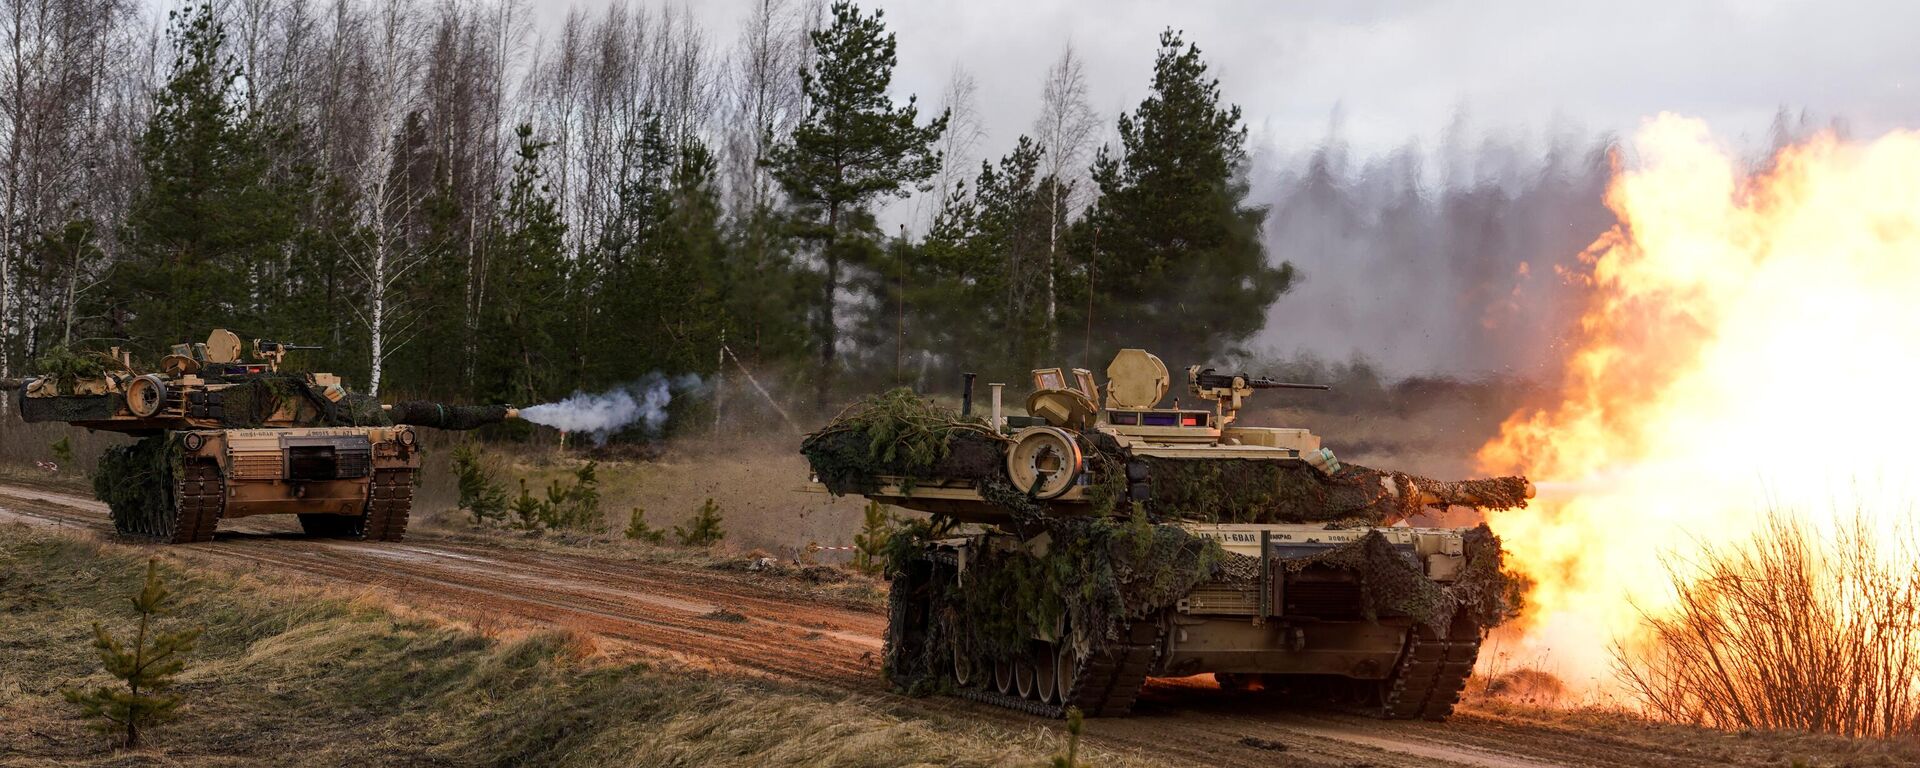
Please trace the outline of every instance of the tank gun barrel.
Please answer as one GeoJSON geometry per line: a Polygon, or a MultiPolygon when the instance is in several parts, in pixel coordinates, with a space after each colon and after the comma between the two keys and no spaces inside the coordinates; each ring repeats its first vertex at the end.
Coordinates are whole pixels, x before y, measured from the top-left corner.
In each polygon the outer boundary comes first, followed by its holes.
{"type": "Polygon", "coordinates": [[[470,406],[452,405],[430,401],[404,401],[394,404],[381,405],[394,423],[448,430],[469,430],[522,418],[519,409],[505,405],[470,406]]]}
{"type": "Polygon", "coordinates": [[[1462,506],[1480,509],[1502,509],[1525,505],[1525,501],[1535,498],[1536,488],[1531,481],[1523,477],[1513,476],[1460,481],[1412,480],[1409,485],[1418,504],[1425,507],[1444,508],[1451,506],[1462,506]]]}

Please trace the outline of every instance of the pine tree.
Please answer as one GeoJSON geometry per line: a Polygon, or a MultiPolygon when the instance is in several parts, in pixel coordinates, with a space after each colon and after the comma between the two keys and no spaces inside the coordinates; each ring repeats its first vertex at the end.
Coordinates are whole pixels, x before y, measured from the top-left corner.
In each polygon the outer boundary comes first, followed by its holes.
{"type": "Polygon", "coordinates": [[[568,261],[565,256],[565,225],[540,163],[548,144],[534,137],[531,126],[523,123],[516,130],[518,144],[513,172],[500,212],[500,232],[489,267],[490,298],[485,309],[481,334],[490,352],[482,361],[484,396],[497,402],[537,403],[572,384],[567,375],[576,369],[565,359],[569,350],[557,344],[568,337],[568,261]]]}
{"type": "Polygon", "coordinates": [[[705,145],[690,137],[675,147],[657,118],[647,120],[630,140],[625,181],[617,188],[615,214],[602,231],[596,256],[601,286],[594,307],[606,317],[592,336],[605,342],[594,356],[595,373],[585,378],[597,385],[629,380],[639,371],[712,372],[720,331],[731,323],[726,303],[731,286],[729,244],[724,235],[715,177],[717,165],[705,145]]]}
{"type": "Polygon", "coordinates": [[[639,506],[635,506],[630,512],[629,522],[623,533],[626,539],[640,541],[657,546],[664,545],[667,537],[667,530],[650,526],[645,520],[645,510],[639,506]]]}
{"type": "Polygon", "coordinates": [[[1224,352],[1265,325],[1267,307],[1291,286],[1294,274],[1291,264],[1269,265],[1259,235],[1266,209],[1242,205],[1248,191],[1244,175],[1246,133],[1238,106],[1222,107],[1218,80],[1210,78],[1197,46],[1184,43],[1177,32],[1162,33],[1151,93],[1133,113],[1120,116],[1118,154],[1103,148],[1096,160],[1093,174],[1100,196],[1080,233],[1082,267],[1092,260],[1095,324],[1126,334],[1125,346],[1151,345],[1202,358],[1224,352]]]}
{"type": "Polygon", "coordinates": [[[163,350],[166,344],[203,337],[210,320],[237,327],[249,327],[263,318],[253,294],[261,268],[278,256],[294,234],[293,211],[270,177],[265,130],[251,121],[234,92],[240,69],[225,51],[226,32],[210,3],[170,13],[169,39],[175,54],[167,84],[154,94],[154,112],[138,151],[145,181],[127,212],[123,237],[126,260],[115,268],[112,293],[119,301],[109,311],[109,334],[132,339],[134,349],[163,350]]]}
{"type": "Polygon", "coordinates": [[[1042,152],[1028,137],[1021,136],[1013,151],[996,163],[983,162],[972,188],[960,184],[949,196],[912,264],[905,266],[904,301],[915,326],[911,334],[918,349],[941,350],[940,381],[962,367],[992,376],[1012,376],[1033,368],[1061,364],[1048,361],[1049,332],[1045,324],[1048,277],[1048,213],[1045,192],[1036,178],[1042,152]]]}
{"type": "Polygon", "coordinates": [[[200,632],[197,628],[166,633],[154,624],[158,618],[168,614],[173,596],[163,583],[158,572],[157,559],[149,559],[143,588],[131,601],[141,620],[131,647],[115,639],[98,623],[94,623],[94,645],[107,672],[125,683],[126,689],[103,687],[90,691],[64,689],[64,698],[80,707],[82,716],[101,720],[96,726],[104,733],[120,735],[123,747],[137,748],[143,728],[174,719],[182,699],[167,692],[185,665],[182,655],[192,650],[200,632]]]}
{"type": "Polygon", "coordinates": [[[907,195],[911,186],[923,183],[940,169],[940,154],[932,147],[947,125],[946,113],[920,127],[914,97],[897,106],[888,93],[896,60],[894,35],[885,31],[881,10],[865,16],[854,4],[841,0],[832,4],[832,25],[810,33],[815,63],[800,72],[807,113],[787,142],[775,148],[767,164],[788,198],[794,234],[816,249],[822,266],[811,317],[818,368],[815,379],[816,406],[826,406],[837,367],[838,327],[836,309],[844,279],[843,268],[857,268],[876,258],[878,233],[870,206],[881,197],[907,195]]]}
{"type": "Polygon", "coordinates": [[[725,533],[722,527],[723,519],[718,504],[709,497],[684,526],[677,525],[673,527],[675,536],[681,545],[701,547],[710,546],[724,539],[725,533]]]}

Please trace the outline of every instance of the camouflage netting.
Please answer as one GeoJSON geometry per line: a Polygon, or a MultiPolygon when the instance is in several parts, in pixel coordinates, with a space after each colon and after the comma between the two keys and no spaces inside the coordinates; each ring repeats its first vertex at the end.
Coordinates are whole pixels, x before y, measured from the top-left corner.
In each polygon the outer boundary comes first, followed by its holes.
{"type": "MultiPolygon", "coordinates": [[[[1026,655],[1029,638],[1053,636],[1056,627],[1067,626],[1088,646],[1080,650],[1092,653],[1119,639],[1123,625],[1164,611],[1218,572],[1224,555],[1218,544],[1175,525],[1151,523],[1142,511],[1127,518],[1018,515],[1017,535],[993,533],[975,537],[959,584],[941,580],[929,585],[934,616],[947,617],[935,623],[918,659],[900,660],[909,668],[889,670],[896,680],[907,681],[938,666],[957,642],[979,658],[1010,660],[1026,655]]],[[[897,581],[930,540],[954,535],[951,524],[915,523],[890,541],[889,576],[897,581]]]]}
{"type": "Polygon", "coordinates": [[[78,381],[101,378],[108,370],[125,370],[120,362],[109,355],[99,352],[77,352],[65,346],[55,346],[31,363],[31,369],[54,382],[57,392],[70,395],[78,381]]]}
{"type": "Polygon", "coordinates": [[[122,399],[117,395],[87,396],[25,397],[23,389],[17,401],[22,420],[28,423],[58,421],[68,422],[104,420],[112,418],[119,408],[122,399]]]}
{"type": "Polygon", "coordinates": [[[1447,585],[1427,578],[1420,563],[1409,554],[1390,544],[1380,532],[1373,531],[1356,541],[1307,556],[1284,561],[1285,570],[1294,574],[1314,568],[1351,572],[1359,585],[1364,615],[1371,620],[1384,616],[1409,616],[1443,633],[1462,611],[1479,627],[1494,627],[1519,613],[1527,584],[1524,578],[1503,570],[1503,554],[1498,537],[1484,524],[1466,533],[1464,553],[1467,564],[1457,580],[1447,585]]]}
{"type": "Polygon", "coordinates": [[[902,477],[908,480],[948,479],[983,480],[1003,474],[1002,453],[1006,440],[978,420],[962,418],[957,412],[925,402],[903,387],[861,400],[819,432],[807,436],[800,448],[821,483],[836,495],[877,491],[879,475],[902,477]]]}
{"type": "Polygon", "coordinates": [[[1331,523],[1345,525],[1385,525],[1421,512],[1420,492],[1433,494],[1444,504],[1457,504],[1485,509],[1506,509],[1526,506],[1526,479],[1509,477],[1447,482],[1347,463],[1331,476],[1299,461],[1266,461],[1250,459],[1204,459],[1131,456],[1109,436],[1096,433],[1088,437],[1089,454],[1099,454],[1112,466],[1144,465],[1149,483],[1148,508],[1158,515],[1207,522],[1238,523],[1331,523]]]}
{"type": "Polygon", "coordinates": [[[166,434],[144,438],[134,443],[109,448],[103,453],[93,477],[96,498],[108,504],[111,516],[118,530],[153,530],[152,523],[174,513],[176,480],[182,468],[183,450],[178,438],[166,434]]]}

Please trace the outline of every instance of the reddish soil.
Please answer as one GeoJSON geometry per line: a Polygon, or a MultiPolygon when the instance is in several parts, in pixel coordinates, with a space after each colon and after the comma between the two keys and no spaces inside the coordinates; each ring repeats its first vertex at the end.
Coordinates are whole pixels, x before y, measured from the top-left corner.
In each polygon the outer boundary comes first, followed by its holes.
{"type": "MultiPolygon", "coordinates": [[[[984,720],[1014,728],[1057,727],[1019,714],[949,698],[912,699],[888,694],[877,673],[885,620],[883,613],[811,598],[788,579],[690,566],[649,564],[578,554],[504,547],[417,533],[403,543],[349,542],[308,539],[284,527],[292,518],[228,522],[212,543],[171,548],[169,553],[214,565],[273,568],[348,593],[370,591],[392,601],[491,631],[560,627],[592,636],[610,654],[655,657],[717,670],[777,678],[806,686],[881,697],[911,715],[984,720]]],[[[1803,737],[1733,735],[1678,727],[1650,727],[1636,720],[1470,706],[1447,723],[1391,722],[1297,710],[1259,695],[1222,692],[1204,677],[1153,682],[1133,717],[1090,721],[1087,740],[1100,747],[1178,765],[1239,766],[1486,766],[1496,768],[1569,765],[1683,766],[1825,764],[1902,764],[1908,751],[1803,737]]],[[[0,520],[115,540],[101,503],[67,493],[0,484],[0,520]]]]}

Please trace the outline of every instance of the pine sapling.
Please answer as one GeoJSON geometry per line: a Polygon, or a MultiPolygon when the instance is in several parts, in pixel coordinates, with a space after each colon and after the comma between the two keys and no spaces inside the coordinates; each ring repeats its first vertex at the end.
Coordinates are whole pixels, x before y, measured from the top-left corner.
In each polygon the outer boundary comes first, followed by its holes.
{"type": "Polygon", "coordinates": [[[857,570],[871,575],[879,573],[885,565],[886,554],[898,520],[878,501],[870,501],[865,507],[862,531],[854,537],[855,548],[852,564],[857,570]]]}
{"type": "Polygon", "coordinates": [[[624,533],[626,539],[642,541],[657,546],[665,544],[668,531],[660,528],[655,528],[646,523],[644,517],[645,513],[643,507],[635,506],[631,511],[629,521],[624,533]]]}
{"type": "Polygon", "coordinates": [[[75,453],[70,436],[63,436],[49,445],[53,459],[59,467],[71,467],[75,461],[75,453]]]}
{"type": "Polygon", "coordinates": [[[516,527],[526,530],[536,530],[540,528],[543,520],[550,516],[547,503],[533,496],[528,490],[526,479],[519,479],[520,491],[518,497],[511,503],[510,508],[516,520],[516,527]]]}
{"type": "Polygon", "coordinates": [[[492,480],[493,470],[481,457],[480,452],[469,442],[455,448],[451,455],[452,464],[457,480],[459,495],[458,508],[469,511],[476,526],[504,517],[509,507],[506,490],[492,480]]]}
{"type": "Polygon", "coordinates": [[[712,498],[708,498],[703,505],[689,521],[685,527],[676,525],[674,528],[675,536],[683,546],[709,546],[723,540],[725,533],[721,526],[722,517],[718,506],[712,498]]]}
{"type": "Polygon", "coordinates": [[[131,601],[140,618],[137,633],[130,647],[110,636],[99,623],[94,623],[95,645],[106,672],[125,683],[126,688],[103,687],[90,691],[64,689],[63,697],[80,708],[82,717],[99,720],[95,727],[105,734],[118,734],[124,748],[138,748],[142,729],[176,718],[181,699],[169,693],[174,677],[185,668],[182,655],[192,650],[201,630],[196,628],[172,632],[161,631],[154,623],[169,612],[173,595],[164,585],[157,570],[157,559],[149,559],[144,587],[131,601]]]}

